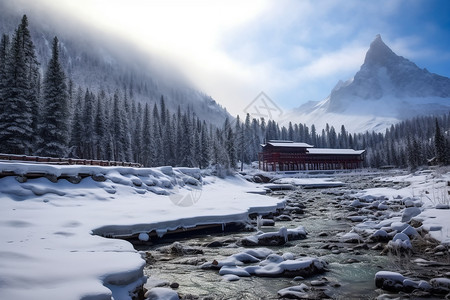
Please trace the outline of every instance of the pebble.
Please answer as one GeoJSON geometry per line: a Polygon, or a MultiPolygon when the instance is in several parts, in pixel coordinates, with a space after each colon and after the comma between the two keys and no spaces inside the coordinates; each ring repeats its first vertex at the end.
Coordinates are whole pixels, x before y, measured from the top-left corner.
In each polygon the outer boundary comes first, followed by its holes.
{"type": "Polygon", "coordinates": [[[179,283],[175,282],[174,282],[170,284],[170,287],[174,289],[177,289],[179,287],[179,283]]]}
{"type": "Polygon", "coordinates": [[[206,247],[213,248],[219,247],[223,247],[223,243],[219,241],[214,241],[206,245],[206,247]]]}
{"type": "Polygon", "coordinates": [[[327,281],[323,280],[313,280],[310,282],[311,286],[323,286],[327,284],[327,281]]]}
{"type": "Polygon", "coordinates": [[[304,280],[304,277],[300,276],[297,276],[293,278],[293,281],[300,281],[304,280]]]}

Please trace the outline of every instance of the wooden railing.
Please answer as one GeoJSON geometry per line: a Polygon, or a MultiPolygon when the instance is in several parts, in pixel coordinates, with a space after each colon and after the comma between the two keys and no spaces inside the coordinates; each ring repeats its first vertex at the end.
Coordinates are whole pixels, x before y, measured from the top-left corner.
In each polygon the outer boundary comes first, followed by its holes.
{"type": "Polygon", "coordinates": [[[19,162],[42,163],[48,164],[69,165],[82,165],[105,166],[114,166],[131,167],[138,168],[143,166],[139,163],[125,162],[104,160],[79,159],[71,158],[59,158],[47,157],[33,156],[10,154],[6,154],[0,153],[0,161],[13,162],[19,162]]]}

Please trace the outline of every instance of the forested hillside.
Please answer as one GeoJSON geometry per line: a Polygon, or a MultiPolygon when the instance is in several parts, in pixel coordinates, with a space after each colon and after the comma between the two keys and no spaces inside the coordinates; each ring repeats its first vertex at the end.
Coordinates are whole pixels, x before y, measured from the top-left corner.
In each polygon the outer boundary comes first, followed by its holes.
{"type": "Polygon", "coordinates": [[[392,127],[383,134],[379,133],[349,134],[342,125],[337,131],[333,125],[328,125],[320,132],[316,132],[314,124],[310,128],[303,124],[290,124],[287,128],[281,127],[275,122],[262,119],[251,119],[248,114],[242,122],[238,116],[236,120],[226,118],[223,124],[218,126],[200,119],[189,107],[184,110],[178,105],[176,110],[168,107],[165,95],[159,95],[159,101],[153,105],[135,100],[130,90],[118,89],[112,92],[103,90],[93,91],[85,86],[74,84],[67,75],[67,71],[61,62],[61,45],[56,37],[53,39],[51,57],[45,64],[38,60],[34,44],[30,34],[28,20],[25,15],[13,35],[3,34],[1,39],[0,56],[0,152],[7,153],[139,162],[145,166],[173,165],[204,168],[213,165],[225,170],[236,168],[239,161],[246,163],[256,160],[261,145],[265,140],[280,139],[310,143],[316,147],[366,149],[366,167],[378,167],[388,165],[399,167],[415,167],[426,164],[432,158],[436,163],[449,164],[449,146],[450,113],[439,116],[425,116],[402,122],[392,127]]]}

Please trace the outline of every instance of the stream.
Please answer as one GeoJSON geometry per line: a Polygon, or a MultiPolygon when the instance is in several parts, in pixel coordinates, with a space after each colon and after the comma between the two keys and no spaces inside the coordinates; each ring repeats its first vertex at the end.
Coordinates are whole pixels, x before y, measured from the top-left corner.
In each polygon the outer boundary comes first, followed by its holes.
{"type": "Polygon", "coordinates": [[[352,299],[373,299],[386,292],[376,289],[374,281],[375,273],[382,270],[405,272],[405,269],[419,276],[430,272],[429,268],[412,266],[403,259],[390,255],[381,255],[381,250],[372,250],[368,247],[361,247],[357,244],[342,243],[336,234],[349,232],[355,224],[346,218],[350,212],[341,206],[338,197],[345,190],[360,190],[373,184],[372,177],[356,177],[349,176],[336,178],[347,185],[341,188],[297,189],[290,191],[273,192],[272,196],[286,198],[288,204],[300,208],[291,212],[289,221],[276,221],[274,226],[263,226],[259,229],[265,232],[278,231],[281,227],[294,228],[300,225],[304,226],[308,234],[306,239],[290,241],[284,245],[267,247],[279,254],[290,252],[296,257],[306,256],[320,258],[328,263],[328,271],[296,282],[291,278],[242,277],[237,281],[228,282],[214,270],[204,270],[199,267],[202,263],[222,260],[243,250],[239,243],[241,238],[254,234],[254,232],[241,232],[194,235],[176,240],[183,247],[197,250],[197,254],[180,255],[162,251],[175,241],[169,237],[151,246],[135,246],[139,250],[146,255],[147,265],[144,271],[149,278],[148,286],[172,286],[183,299],[279,299],[277,292],[282,289],[304,283],[318,291],[313,298],[352,299]],[[315,286],[314,282],[326,280],[327,286],[315,286]]]}

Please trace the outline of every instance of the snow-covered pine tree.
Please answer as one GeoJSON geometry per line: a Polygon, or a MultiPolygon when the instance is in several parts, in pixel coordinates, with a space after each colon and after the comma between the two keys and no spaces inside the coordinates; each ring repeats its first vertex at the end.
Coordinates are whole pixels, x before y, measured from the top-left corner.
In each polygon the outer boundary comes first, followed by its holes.
{"type": "Polygon", "coordinates": [[[83,144],[84,138],[83,133],[84,133],[82,120],[83,104],[83,90],[79,87],[75,97],[75,102],[72,119],[72,123],[70,143],[69,142],[70,148],[70,155],[76,158],[83,158],[83,144]]]}
{"type": "MultiPolygon", "coordinates": [[[[0,41],[0,128],[4,128],[5,126],[6,120],[2,119],[6,116],[1,112],[4,112],[5,108],[5,104],[3,98],[3,93],[5,84],[6,76],[6,61],[9,48],[9,35],[3,34],[0,41]]],[[[0,143],[0,152],[2,152],[3,151],[3,147],[0,143]]],[[[2,134],[0,132],[0,140],[1,138],[2,134]]]]}
{"type": "Polygon", "coordinates": [[[165,115],[164,119],[165,121],[165,129],[161,132],[163,132],[163,151],[165,154],[165,158],[164,165],[175,165],[174,138],[174,129],[172,120],[170,114],[167,109],[163,115],[165,115]]]}
{"type": "Polygon", "coordinates": [[[110,120],[111,135],[113,148],[112,146],[113,154],[112,159],[118,161],[125,160],[124,135],[125,137],[124,127],[122,121],[122,115],[123,107],[120,102],[118,91],[116,90],[113,97],[113,108],[110,120]]]}
{"type": "Polygon", "coordinates": [[[181,139],[181,146],[180,150],[181,161],[180,166],[193,167],[193,144],[192,129],[191,130],[192,125],[188,114],[183,114],[181,122],[181,133],[179,138],[181,139]]]}
{"type": "Polygon", "coordinates": [[[446,144],[445,138],[441,131],[438,120],[436,117],[435,124],[434,144],[435,148],[435,155],[436,159],[439,164],[446,164],[447,153],[446,144]]]}
{"type": "Polygon", "coordinates": [[[247,164],[251,162],[252,150],[252,135],[253,137],[252,131],[250,114],[247,113],[244,124],[243,123],[244,133],[244,138],[243,140],[244,142],[243,153],[244,151],[243,158],[244,163],[248,163],[247,164]]]}
{"type": "Polygon", "coordinates": [[[2,111],[0,111],[0,151],[15,154],[29,154],[33,139],[33,123],[32,104],[30,101],[30,86],[25,51],[23,44],[23,27],[19,26],[14,33],[6,59],[5,70],[3,81],[1,98],[3,103],[2,111]]]}
{"type": "Polygon", "coordinates": [[[49,62],[47,70],[44,77],[42,101],[43,101],[42,110],[40,118],[40,122],[38,127],[40,140],[37,151],[38,155],[56,157],[66,157],[68,150],[67,146],[68,140],[68,118],[67,87],[65,81],[65,75],[59,60],[59,45],[58,38],[54,37],[52,47],[52,56],[49,62]]]}
{"type": "Polygon", "coordinates": [[[199,164],[200,168],[204,168],[208,167],[210,160],[210,145],[208,132],[207,127],[207,125],[205,121],[203,121],[201,131],[200,141],[201,145],[201,152],[199,164]]]}
{"type": "Polygon", "coordinates": [[[243,167],[244,161],[243,162],[244,150],[244,134],[243,127],[241,123],[239,115],[236,117],[235,124],[235,142],[236,156],[238,161],[240,161],[240,167],[241,171],[243,171],[243,167]]]}
{"type": "Polygon", "coordinates": [[[36,144],[37,140],[37,130],[39,115],[38,116],[39,108],[40,78],[39,67],[39,63],[35,51],[35,47],[33,42],[31,36],[28,26],[28,19],[25,14],[22,18],[21,24],[19,26],[20,30],[22,33],[21,37],[21,41],[24,52],[24,56],[27,74],[28,87],[27,92],[26,99],[30,106],[31,110],[32,121],[31,125],[32,129],[32,139],[30,151],[31,153],[33,151],[32,147],[36,144]]]}
{"type": "Polygon", "coordinates": [[[311,144],[316,147],[318,147],[317,144],[318,144],[316,128],[314,124],[312,124],[311,127],[311,144]]]}
{"type": "Polygon", "coordinates": [[[134,115],[135,113],[134,122],[134,126],[132,138],[133,139],[132,143],[132,147],[133,157],[134,162],[141,162],[142,140],[142,120],[143,114],[142,107],[141,103],[137,103],[137,107],[134,108],[135,105],[132,105],[132,110],[135,110],[134,115]]]}
{"type": "Polygon", "coordinates": [[[348,148],[348,137],[347,132],[344,125],[341,126],[341,131],[339,135],[339,140],[338,145],[339,143],[339,148],[344,149],[348,148]]]}
{"type": "Polygon", "coordinates": [[[147,103],[146,102],[143,117],[142,131],[142,135],[141,139],[142,141],[141,162],[143,165],[148,167],[151,166],[151,134],[150,113],[149,104],[147,103]]]}
{"type": "Polygon", "coordinates": [[[329,130],[328,137],[328,143],[330,148],[336,148],[338,145],[337,136],[336,132],[334,128],[334,126],[331,126],[329,130]]]}
{"type": "Polygon", "coordinates": [[[164,158],[162,140],[161,124],[159,112],[156,102],[153,109],[152,126],[151,133],[152,131],[152,146],[151,150],[152,160],[152,166],[160,166],[163,164],[164,158]]]}
{"type": "Polygon", "coordinates": [[[123,155],[121,159],[119,160],[124,161],[131,161],[133,156],[132,154],[131,137],[131,132],[132,134],[130,123],[131,119],[130,114],[131,116],[131,107],[128,99],[126,89],[124,93],[123,109],[120,110],[120,114],[121,122],[123,129],[122,144],[123,142],[123,155]]]}
{"type": "Polygon", "coordinates": [[[107,119],[105,113],[104,107],[104,103],[106,100],[106,96],[105,91],[101,90],[97,97],[97,105],[96,114],[94,122],[95,133],[94,148],[94,158],[99,159],[106,159],[106,153],[105,149],[107,148],[106,141],[107,127],[106,129],[107,119]]]}
{"type": "Polygon", "coordinates": [[[225,150],[228,156],[229,164],[228,168],[234,169],[235,168],[237,164],[236,155],[235,142],[234,144],[235,139],[234,134],[229,121],[228,116],[225,120],[224,125],[224,144],[225,150]]]}
{"type": "Polygon", "coordinates": [[[94,106],[95,96],[86,88],[84,99],[84,104],[81,121],[83,130],[82,135],[83,146],[82,148],[83,152],[82,157],[85,158],[93,158],[94,152],[94,136],[95,132],[94,125],[94,106]]]}

